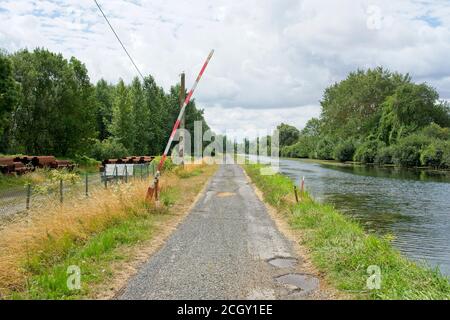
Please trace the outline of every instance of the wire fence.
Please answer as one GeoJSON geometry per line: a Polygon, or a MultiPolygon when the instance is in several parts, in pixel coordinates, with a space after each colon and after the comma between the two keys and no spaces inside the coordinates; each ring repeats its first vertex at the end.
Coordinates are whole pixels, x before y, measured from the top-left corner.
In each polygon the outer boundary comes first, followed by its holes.
{"type": "Polygon", "coordinates": [[[109,165],[103,172],[93,173],[83,173],[75,176],[75,179],[66,180],[62,179],[57,180],[53,179],[47,179],[39,183],[33,183],[0,191],[0,221],[10,219],[17,215],[26,213],[31,209],[35,209],[46,204],[49,201],[58,201],[63,204],[66,199],[72,198],[76,196],[80,199],[84,197],[88,198],[91,192],[97,188],[108,188],[117,183],[128,183],[138,179],[146,179],[155,174],[156,168],[155,162],[147,164],[109,165]]]}

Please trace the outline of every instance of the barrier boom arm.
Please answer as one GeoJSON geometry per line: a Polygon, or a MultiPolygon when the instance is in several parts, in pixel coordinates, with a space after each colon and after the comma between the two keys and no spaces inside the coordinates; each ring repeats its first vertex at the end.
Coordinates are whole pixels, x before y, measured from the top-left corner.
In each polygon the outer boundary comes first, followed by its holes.
{"type": "Polygon", "coordinates": [[[212,49],[201,69],[193,85],[185,99],[173,128],[170,136],[161,159],[158,165],[156,174],[151,185],[149,186],[147,194],[147,199],[152,199],[154,191],[160,176],[162,168],[167,157],[169,150],[182,118],[186,108],[207,66],[214,52],[212,49]]]}

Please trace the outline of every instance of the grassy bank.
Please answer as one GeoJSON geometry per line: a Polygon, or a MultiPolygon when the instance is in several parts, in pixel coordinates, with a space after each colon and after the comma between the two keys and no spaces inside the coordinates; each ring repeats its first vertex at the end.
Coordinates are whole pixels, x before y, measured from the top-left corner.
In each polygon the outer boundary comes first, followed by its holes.
{"type": "Polygon", "coordinates": [[[360,299],[450,299],[450,282],[436,270],[432,270],[408,260],[393,248],[388,237],[381,237],[366,234],[361,226],[356,222],[337,211],[332,206],[315,202],[309,195],[305,194],[300,204],[294,202],[293,191],[294,185],[290,179],[279,174],[271,175],[260,175],[261,165],[244,165],[245,170],[255,184],[263,193],[265,201],[276,208],[288,221],[292,228],[300,231],[299,242],[310,250],[312,261],[319,270],[324,273],[328,282],[338,289],[360,299]],[[378,266],[381,270],[381,288],[376,290],[367,289],[368,266],[378,266]]]}
{"type": "Polygon", "coordinates": [[[214,166],[199,165],[164,173],[161,182],[160,206],[151,205],[144,200],[149,181],[136,180],[127,184],[112,185],[107,189],[99,188],[91,192],[89,199],[68,199],[63,206],[50,202],[30,213],[28,217],[9,225],[0,231],[0,299],[71,299],[95,297],[101,287],[108,287],[108,283],[113,282],[122,265],[134,259],[138,249],[159,241],[168,226],[180,220],[207,180],[215,170],[214,166]],[[77,290],[70,290],[67,285],[69,266],[77,266],[81,272],[81,288],[77,290]]]}

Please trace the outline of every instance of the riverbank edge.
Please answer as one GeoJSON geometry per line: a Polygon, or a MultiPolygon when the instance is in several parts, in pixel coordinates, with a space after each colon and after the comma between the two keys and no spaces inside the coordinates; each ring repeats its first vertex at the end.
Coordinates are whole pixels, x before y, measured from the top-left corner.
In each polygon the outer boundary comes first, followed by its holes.
{"type": "Polygon", "coordinates": [[[294,184],[289,178],[280,174],[263,175],[260,170],[266,166],[258,164],[244,164],[242,166],[255,185],[263,194],[264,200],[270,205],[276,208],[281,215],[285,218],[292,230],[297,231],[299,243],[309,249],[312,262],[317,269],[321,272],[328,283],[347,296],[356,299],[392,299],[396,300],[417,299],[450,299],[450,282],[437,270],[433,270],[409,260],[403,256],[391,245],[389,236],[381,237],[366,233],[360,224],[336,210],[330,204],[320,204],[305,192],[301,197],[301,203],[295,203],[294,192],[294,184]],[[374,288],[369,290],[368,285],[374,288]]]}
{"type": "Polygon", "coordinates": [[[423,166],[411,166],[403,167],[398,165],[390,164],[384,164],[384,165],[373,163],[365,163],[353,161],[347,161],[343,162],[336,160],[328,160],[309,158],[300,158],[286,157],[282,157],[279,159],[294,160],[300,160],[315,163],[333,166],[348,167],[352,166],[365,167],[377,168],[388,169],[400,169],[414,171],[425,171],[431,173],[436,173],[450,175],[450,169],[438,168],[423,166]]]}

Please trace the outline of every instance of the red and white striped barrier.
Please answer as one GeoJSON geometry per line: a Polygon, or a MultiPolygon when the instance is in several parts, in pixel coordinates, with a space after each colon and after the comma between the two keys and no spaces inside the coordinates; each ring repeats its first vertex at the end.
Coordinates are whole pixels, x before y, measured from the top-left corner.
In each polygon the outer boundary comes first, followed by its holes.
{"type": "Polygon", "coordinates": [[[174,138],[186,108],[205,70],[214,52],[212,49],[206,60],[197,77],[195,82],[189,92],[185,99],[173,128],[167,144],[161,159],[157,168],[157,172],[156,173],[153,181],[151,185],[149,186],[147,194],[147,199],[151,199],[155,190],[161,171],[174,138]]]}

